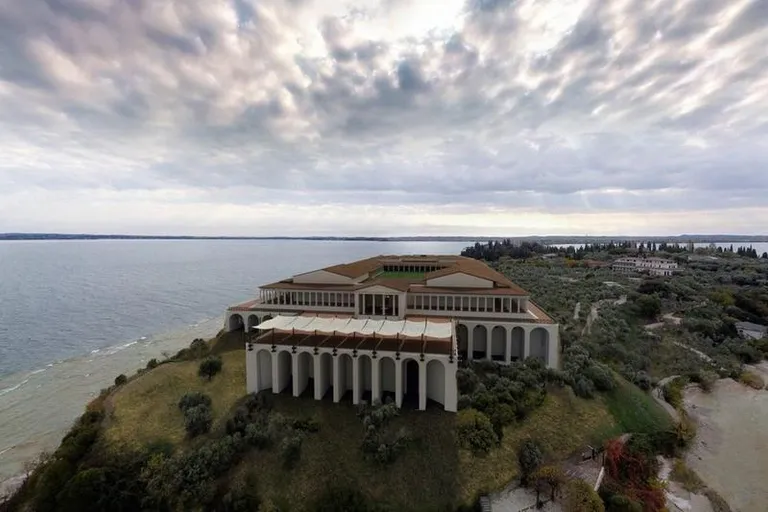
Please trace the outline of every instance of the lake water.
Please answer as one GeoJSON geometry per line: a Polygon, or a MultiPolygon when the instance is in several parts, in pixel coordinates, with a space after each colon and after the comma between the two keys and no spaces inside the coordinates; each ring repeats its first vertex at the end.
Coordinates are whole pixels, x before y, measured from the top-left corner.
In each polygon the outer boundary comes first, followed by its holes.
{"type": "Polygon", "coordinates": [[[84,405],[120,373],[131,373],[153,358],[173,354],[196,337],[211,337],[223,327],[223,312],[228,305],[256,297],[257,286],[308,270],[380,254],[457,254],[469,243],[443,242],[241,241],[220,240],[157,241],[101,240],[93,241],[0,241],[0,484],[23,471],[26,464],[44,450],[53,450],[74,419],[82,413],[84,405]]]}

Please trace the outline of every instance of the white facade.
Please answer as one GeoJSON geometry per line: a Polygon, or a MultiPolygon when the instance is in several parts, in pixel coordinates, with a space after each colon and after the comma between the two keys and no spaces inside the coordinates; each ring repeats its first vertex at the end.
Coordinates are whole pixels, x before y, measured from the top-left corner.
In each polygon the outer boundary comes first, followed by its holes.
{"type": "Polygon", "coordinates": [[[643,257],[627,257],[621,258],[614,261],[611,266],[614,271],[629,273],[630,272],[644,272],[652,275],[661,276],[671,276],[678,268],[678,264],[672,260],[652,257],[645,258],[643,257]]]}
{"type": "Polygon", "coordinates": [[[382,257],[383,266],[394,265],[393,273],[424,272],[424,278],[405,282],[381,276],[378,269],[367,268],[358,274],[345,268],[339,273],[338,266],[297,275],[291,279],[262,287],[258,299],[228,309],[225,324],[227,331],[242,329],[250,333],[263,322],[278,316],[317,315],[379,320],[450,320],[454,334],[450,340],[450,353],[432,353],[429,348],[397,352],[299,345],[270,344],[268,333],[247,342],[247,386],[249,393],[270,389],[277,394],[290,387],[295,396],[309,393],[316,399],[322,399],[332,387],[333,402],[338,402],[346,392],[351,392],[353,402],[381,399],[386,393],[393,397],[398,406],[418,394],[417,408],[425,410],[428,399],[443,404],[445,410],[455,411],[457,399],[456,372],[459,359],[490,360],[505,364],[531,357],[539,358],[548,368],[560,367],[559,327],[530,300],[526,292],[478,262],[465,262],[454,256],[455,271],[446,257],[419,257],[415,259],[382,257]],[[311,378],[312,389],[307,389],[311,378]]]}
{"type": "Polygon", "coordinates": [[[344,395],[351,391],[353,405],[365,399],[372,403],[383,398],[384,394],[394,395],[395,404],[400,408],[409,394],[418,395],[417,409],[425,411],[428,398],[443,405],[446,411],[456,412],[458,396],[456,379],[457,361],[448,355],[381,352],[340,349],[316,349],[309,347],[293,347],[263,343],[250,343],[247,348],[247,391],[251,393],[270,389],[275,393],[283,392],[290,386],[295,397],[308,393],[316,400],[321,400],[332,389],[332,401],[338,403],[344,395]]]}

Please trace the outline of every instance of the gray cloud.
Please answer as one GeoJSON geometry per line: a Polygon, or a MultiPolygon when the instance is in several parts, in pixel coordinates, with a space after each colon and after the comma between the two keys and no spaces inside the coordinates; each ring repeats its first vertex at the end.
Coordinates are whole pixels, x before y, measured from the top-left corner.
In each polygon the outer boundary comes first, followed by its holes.
{"type": "Polygon", "coordinates": [[[342,2],[223,0],[192,4],[178,0],[51,0],[29,3],[0,0],[0,183],[7,192],[114,190],[152,193],[183,190],[180,201],[201,195],[214,205],[241,205],[258,198],[286,205],[419,205],[452,215],[451,207],[500,208],[511,213],[522,208],[562,215],[584,212],[637,212],[764,207],[768,157],[768,12],[763,1],[678,0],[650,5],[646,2],[470,0],[455,11],[464,21],[458,25],[433,25],[430,18],[409,16],[419,6],[400,1],[377,4],[363,0],[350,12],[342,2]]]}

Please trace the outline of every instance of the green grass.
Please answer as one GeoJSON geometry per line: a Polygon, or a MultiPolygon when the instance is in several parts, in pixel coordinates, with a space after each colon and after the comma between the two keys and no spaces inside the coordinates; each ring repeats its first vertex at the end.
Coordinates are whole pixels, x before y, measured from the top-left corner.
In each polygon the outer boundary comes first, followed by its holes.
{"type": "Polygon", "coordinates": [[[198,376],[199,360],[165,363],[132,380],[117,390],[109,400],[112,408],[103,439],[107,446],[124,446],[134,449],[140,449],[153,441],[167,440],[176,444],[182,443],[185,437],[184,418],[177,405],[179,400],[186,392],[199,391],[210,395],[213,400],[213,430],[221,427],[235,402],[245,393],[245,349],[222,354],[223,365],[222,372],[209,381],[198,376]]]}
{"type": "Polygon", "coordinates": [[[618,384],[616,389],[608,393],[604,394],[603,398],[611,414],[623,432],[636,433],[650,433],[662,431],[672,428],[672,422],[667,412],[647,393],[617,376],[618,384]]]}
{"type": "MultiPolygon", "coordinates": [[[[602,401],[580,399],[567,389],[555,389],[549,393],[543,405],[532,413],[524,422],[507,427],[502,444],[485,456],[479,457],[457,446],[455,427],[456,415],[433,407],[425,412],[405,410],[393,422],[392,428],[406,427],[414,441],[392,465],[382,467],[364,458],[360,446],[363,436],[363,427],[351,404],[275,395],[275,411],[294,418],[313,417],[321,424],[320,431],[305,438],[300,463],[292,471],[284,470],[278,449],[251,452],[229,475],[234,477],[251,467],[257,471],[259,492],[264,499],[286,510],[306,510],[318,494],[331,484],[359,488],[372,500],[386,503],[396,510],[454,510],[458,504],[470,504],[483,492],[500,490],[518,475],[517,448],[524,439],[535,438],[543,445],[548,457],[557,460],[581,450],[603,432],[617,430],[616,424],[602,401]]],[[[245,393],[245,359],[243,349],[223,352],[223,372],[208,382],[197,375],[199,361],[166,363],[133,379],[111,397],[112,412],[102,439],[107,447],[142,448],[155,441],[166,440],[184,449],[198,442],[185,440],[183,417],[177,406],[178,399],[187,391],[203,391],[213,398],[214,425],[210,437],[219,435],[234,406],[245,393]]]]}
{"type": "Polygon", "coordinates": [[[392,428],[406,427],[415,441],[390,466],[380,466],[364,459],[360,446],[363,436],[363,425],[350,404],[334,404],[330,402],[276,395],[275,411],[293,417],[313,417],[321,423],[320,431],[309,435],[303,442],[301,460],[293,471],[283,470],[278,449],[252,453],[244,463],[260,467],[258,482],[260,495],[285,510],[306,510],[315,498],[330,484],[361,489],[372,501],[387,503],[394,510],[453,509],[459,496],[461,478],[459,456],[455,441],[455,415],[435,408],[424,412],[406,410],[393,421],[392,428]]]}
{"type": "Polygon", "coordinates": [[[541,444],[548,459],[559,460],[566,458],[584,449],[587,444],[595,443],[596,437],[601,437],[603,432],[616,432],[615,422],[601,400],[588,400],[577,397],[567,389],[555,389],[548,394],[543,405],[537,409],[523,422],[506,427],[501,445],[483,457],[478,457],[465,450],[460,450],[460,458],[462,478],[460,495],[464,503],[471,501],[479,491],[498,491],[519,475],[517,452],[518,448],[525,439],[535,439],[541,444]]]}

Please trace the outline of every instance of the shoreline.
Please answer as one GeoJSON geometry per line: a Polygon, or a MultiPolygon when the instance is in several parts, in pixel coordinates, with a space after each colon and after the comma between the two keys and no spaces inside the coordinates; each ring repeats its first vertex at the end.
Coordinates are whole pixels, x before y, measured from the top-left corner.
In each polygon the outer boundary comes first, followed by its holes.
{"type": "MultiPolygon", "coordinates": [[[[697,434],[694,443],[685,456],[685,463],[697,473],[706,484],[726,500],[732,510],[746,512],[762,512],[768,500],[768,489],[763,485],[768,476],[768,431],[764,428],[768,423],[768,389],[756,390],[731,379],[719,379],[710,393],[705,393],[695,386],[687,386],[684,395],[684,408],[697,425],[697,434]]],[[[768,362],[746,367],[768,381],[768,362]]]]}
{"type": "Polygon", "coordinates": [[[82,413],[85,405],[103,389],[111,385],[118,374],[131,375],[144,366],[152,358],[162,359],[188,346],[194,338],[211,338],[222,329],[223,318],[219,316],[203,320],[179,329],[155,334],[93,350],[74,357],[49,363],[42,367],[10,374],[0,378],[0,413],[6,421],[0,427],[0,497],[22,482],[25,474],[43,452],[55,450],[75,419],[82,413]]]}

